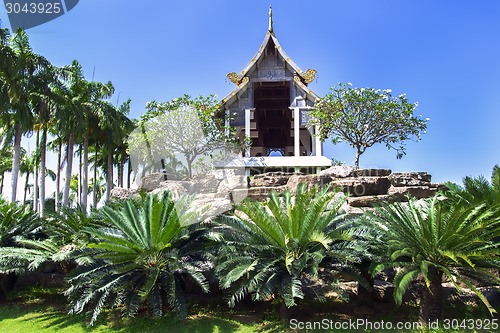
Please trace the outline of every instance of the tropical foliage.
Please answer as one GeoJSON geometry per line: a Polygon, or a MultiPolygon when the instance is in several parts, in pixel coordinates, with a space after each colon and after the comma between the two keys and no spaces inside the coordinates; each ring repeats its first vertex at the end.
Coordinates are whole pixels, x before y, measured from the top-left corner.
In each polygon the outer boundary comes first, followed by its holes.
{"type": "Polygon", "coordinates": [[[448,201],[458,203],[469,206],[472,206],[483,203],[490,205],[500,204],[500,166],[495,165],[492,172],[491,181],[489,182],[484,176],[472,177],[468,176],[463,179],[463,187],[454,183],[449,182],[445,184],[449,190],[445,195],[451,200],[448,201]]]}
{"type": "Polygon", "coordinates": [[[375,213],[367,214],[362,218],[364,223],[376,237],[372,246],[380,251],[383,255],[375,259],[372,268],[372,273],[375,274],[386,268],[396,268],[394,299],[400,305],[403,295],[413,281],[422,279],[424,285],[420,305],[420,317],[423,322],[440,318],[442,307],[442,283],[444,279],[452,283],[458,291],[464,286],[475,292],[492,313],[496,312],[475,284],[479,281],[494,286],[499,284],[500,280],[494,273],[499,267],[500,259],[499,250],[500,244],[494,239],[500,235],[500,206],[489,207],[485,204],[464,208],[459,204],[451,205],[443,202],[441,197],[436,196],[422,201],[412,199],[406,204],[401,203],[387,204],[377,209],[375,213]]]}
{"type": "Polygon", "coordinates": [[[207,283],[200,269],[187,260],[190,253],[190,244],[202,235],[194,231],[200,220],[200,212],[189,209],[189,197],[183,197],[175,203],[169,191],[162,194],[146,197],[142,202],[126,201],[116,208],[104,207],[101,211],[110,227],[87,229],[97,242],[89,245],[89,250],[84,254],[96,259],[91,264],[80,266],[69,280],[71,287],[66,291],[70,298],[71,313],[79,313],[90,307],[92,311],[92,324],[105,306],[124,305],[126,315],[135,316],[142,304],[148,304],[154,316],[161,316],[164,312],[162,304],[166,303],[182,316],[187,315],[181,293],[181,285],[182,277],[188,277],[198,284],[203,291],[208,291],[207,283]]]}
{"type": "Polygon", "coordinates": [[[297,189],[295,197],[288,191],[281,197],[276,193],[271,194],[268,202],[246,201],[237,208],[235,215],[222,217],[221,222],[228,227],[223,233],[221,254],[217,262],[216,271],[220,278],[220,286],[225,289],[231,287],[229,305],[233,306],[248,294],[255,300],[266,300],[275,296],[280,298],[288,308],[296,305],[296,300],[304,298],[304,289],[310,289],[321,300],[323,294],[313,287],[320,277],[329,281],[336,280],[338,271],[352,262],[359,261],[359,250],[355,241],[355,231],[348,229],[340,220],[339,210],[345,199],[335,199],[335,193],[326,188],[319,190],[315,188],[308,192],[302,183],[297,189]],[[319,270],[325,263],[331,263],[326,270],[319,270]]]}
{"type": "Polygon", "coordinates": [[[428,119],[420,119],[413,114],[418,104],[409,102],[407,96],[402,94],[397,97],[393,97],[390,90],[376,90],[372,88],[352,88],[350,83],[331,88],[332,92],[319,100],[310,112],[312,124],[318,125],[320,137],[324,140],[331,136],[334,143],[345,141],[356,149],[355,167],[359,167],[359,158],[367,149],[378,143],[384,143],[387,148],[396,150],[397,158],[401,158],[405,153],[404,141],[411,139],[420,139],[421,133],[425,133],[428,119]]]}
{"type": "MultiPolygon", "coordinates": [[[[229,148],[237,149],[233,134],[235,128],[225,127],[224,116],[220,116],[220,105],[213,95],[206,97],[201,96],[193,99],[186,95],[181,98],[177,98],[171,101],[162,103],[154,101],[148,103],[146,113],[142,115],[137,129],[133,132],[128,141],[132,155],[137,159],[133,165],[140,165],[144,170],[157,169],[165,169],[171,163],[164,163],[167,157],[171,162],[181,158],[186,164],[180,166],[180,172],[186,169],[188,177],[192,177],[198,173],[194,163],[213,157],[216,151],[223,151],[229,148]]],[[[172,171],[177,173],[179,168],[175,166],[172,171]]]]}
{"type": "Polygon", "coordinates": [[[12,181],[10,190],[11,202],[17,201],[17,185],[20,173],[24,173],[26,177],[25,194],[30,188],[29,179],[33,176],[33,206],[43,216],[45,212],[46,186],[45,181],[47,176],[52,174],[46,168],[47,148],[51,147],[58,153],[58,163],[55,199],[58,207],[80,204],[86,210],[89,190],[88,185],[91,181],[89,175],[89,151],[101,152],[105,162],[93,163],[95,179],[99,168],[107,177],[106,186],[107,199],[114,183],[113,170],[116,166],[119,174],[119,183],[123,185],[124,164],[128,162],[126,138],[133,128],[133,123],[127,116],[130,109],[130,100],[119,106],[112,105],[109,101],[115,90],[111,82],[104,83],[86,80],[82,66],[75,60],[69,65],[58,68],[32,49],[27,34],[21,29],[11,35],[7,29],[0,29],[0,139],[2,156],[8,153],[10,158],[3,159],[0,168],[2,183],[5,172],[10,172],[12,181]],[[70,190],[75,145],[80,146],[79,181],[78,193],[74,202],[70,202],[70,190]],[[23,137],[36,133],[36,146],[34,158],[23,161],[23,151],[21,144],[23,137]],[[64,185],[61,192],[60,185],[64,173],[64,185]],[[62,160],[63,147],[67,149],[62,160]],[[65,166],[65,172],[60,172],[65,166]]]}

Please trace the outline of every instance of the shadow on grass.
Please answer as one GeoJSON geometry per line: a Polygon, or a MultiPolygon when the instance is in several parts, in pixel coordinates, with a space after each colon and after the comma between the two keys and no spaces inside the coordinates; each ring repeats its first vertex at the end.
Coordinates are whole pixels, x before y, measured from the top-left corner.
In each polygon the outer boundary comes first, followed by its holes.
{"type": "Polygon", "coordinates": [[[166,316],[159,318],[146,318],[142,317],[128,318],[121,318],[119,313],[113,311],[102,315],[93,326],[88,326],[88,319],[84,314],[74,315],[68,315],[59,311],[50,311],[36,314],[25,320],[41,323],[45,327],[58,331],[67,330],[78,326],[79,331],[92,332],[103,332],[132,333],[139,332],[143,333],[170,332],[192,333],[217,332],[226,333],[238,331],[241,325],[233,320],[212,316],[193,316],[186,320],[182,320],[172,315],[167,314],[166,316]]]}

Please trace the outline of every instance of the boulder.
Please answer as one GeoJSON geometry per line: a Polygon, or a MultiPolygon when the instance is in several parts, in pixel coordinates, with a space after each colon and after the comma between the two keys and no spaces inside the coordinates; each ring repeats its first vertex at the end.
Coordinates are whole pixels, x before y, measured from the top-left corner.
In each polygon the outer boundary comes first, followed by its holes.
{"type": "Polygon", "coordinates": [[[287,191],[287,187],[286,185],[284,186],[262,187],[249,188],[248,190],[244,189],[245,190],[236,190],[232,192],[237,195],[242,191],[247,191],[247,197],[251,199],[256,200],[263,201],[267,199],[271,193],[275,191],[279,194],[283,193],[286,189],[287,191]]]}
{"type": "Polygon", "coordinates": [[[374,207],[384,202],[388,203],[392,203],[393,202],[398,201],[398,197],[394,195],[372,195],[374,196],[349,197],[348,200],[349,205],[353,207],[374,207]]]}
{"type": "Polygon", "coordinates": [[[347,209],[345,209],[345,213],[350,216],[361,215],[362,215],[369,209],[365,208],[354,207],[347,205],[347,209]]]}
{"type": "Polygon", "coordinates": [[[436,190],[438,191],[443,191],[445,192],[449,190],[449,188],[443,183],[434,183],[429,186],[432,188],[438,189],[436,190]]]}
{"type": "Polygon", "coordinates": [[[389,169],[358,169],[353,171],[353,176],[356,177],[384,177],[388,176],[393,172],[389,169]]]}
{"type": "Polygon", "coordinates": [[[391,283],[385,281],[375,280],[374,279],[373,292],[376,296],[377,299],[382,302],[393,303],[394,301],[393,292],[394,294],[394,285],[391,283]]]}
{"type": "Polygon", "coordinates": [[[325,209],[325,211],[331,211],[331,210],[336,208],[336,206],[340,204],[339,213],[347,212],[348,208],[347,197],[343,192],[340,192],[335,194],[334,198],[330,201],[325,209]]]}
{"type": "Polygon", "coordinates": [[[396,187],[413,186],[429,186],[431,181],[431,175],[426,172],[409,172],[405,173],[392,173],[389,177],[392,185],[396,187]]]}
{"type": "Polygon", "coordinates": [[[390,186],[390,180],[386,177],[357,177],[355,178],[331,179],[330,185],[332,189],[341,188],[345,193],[349,193],[353,196],[381,195],[386,194],[390,186]]]}
{"type": "Polygon", "coordinates": [[[406,196],[408,195],[415,198],[419,199],[428,198],[433,196],[437,193],[438,189],[436,188],[432,188],[428,186],[415,186],[395,187],[393,186],[389,188],[388,193],[390,195],[392,195],[398,198],[398,201],[406,201],[406,196]]]}
{"type": "Polygon", "coordinates": [[[269,173],[258,174],[253,177],[250,181],[250,187],[269,187],[286,185],[289,179],[295,173],[281,172],[267,172],[269,173]]]}
{"type": "Polygon", "coordinates": [[[168,191],[172,192],[173,198],[176,201],[179,197],[188,192],[188,191],[185,186],[183,186],[185,182],[177,181],[164,181],[159,184],[158,188],[155,189],[150,193],[155,194],[160,193],[164,191],[168,191]]]}
{"type": "Polygon", "coordinates": [[[152,173],[144,176],[142,180],[140,187],[139,185],[139,190],[144,190],[142,191],[150,192],[160,187],[160,183],[166,180],[166,175],[163,173],[152,173]]]}
{"type": "Polygon", "coordinates": [[[201,194],[197,195],[190,205],[194,209],[198,209],[203,212],[204,218],[208,218],[217,216],[226,212],[232,209],[232,205],[231,200],[227,197],[221,197],[215,194],[201,194]]]}
{"type": "Polygon", "coordinates": [[[135,189],[130,189],[118,187],[114,187],[116,188],[111,189],[110,196],[111,199],[122,200],[123,200],[127,199],[137,194],[137,190],[135,189]]]}
{"type": "Polygon", "coordinates": [[[319,174],[322,177],[340,178],[344,178],[349,177],[353,175],[354,168],[350,166],[333,166],[329,168],[321,171],[319,174]]]}
{"type": "Polygon", "coordinates": [[[293,195],[294,193],[295,195],[297,186],[301,183],[305,183],[307,188],[307,189],[311,189],[313,187],[317,185],[322,185],[322,179],[324,179],[317,175],[292,175],[289,179],[286,185],[286,187],[293,195]]]}
{"type": "Polygon", "coordinates": [[[189,180],[191,185],[189,189],[190,192],[195,194],[200,193],[212,193],[216,192],[218,187],[221,180],[218,180],[215,175],[209,174],[200,175],[193,178],[189,180]]]}
{"type": "Polygon", "coordinates": [[[248,189],[248,185],[247,177],[243,175],[239,176],[235,175],[236,176],[227,177],[222,180],[217,189],[216,194],[226,196],[232,200],[233,204],[237,204],[247,197],[248,189]]]}

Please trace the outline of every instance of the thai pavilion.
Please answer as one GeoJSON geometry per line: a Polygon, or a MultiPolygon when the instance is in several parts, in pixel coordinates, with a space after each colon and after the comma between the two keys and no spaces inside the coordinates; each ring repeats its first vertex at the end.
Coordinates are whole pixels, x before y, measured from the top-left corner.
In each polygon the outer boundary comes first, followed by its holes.
{"type": "Polygon", "coordinates": [[[314,104],[318,96],[307,86],[316,78],[316,70],[310,69],[303,71],[287,55],[280,44],[273,30],[272,10],[270,7],[268,30],[260,48],[256,54],[239,74],[232,72],[226,75],[237,87],[222,100],[222,107],[228,117],[230,125],[235,128],[238,136],[242,142],[247,135],[252,141],[251,147],[238,162],[239,166],[244,166],[249,174],[250,169],[257,173],[274,170],[293,171],[317,172],[322,168],[331,166],[331,161],[322,155],[322,142],[315,134],[317,129],[308,125],[308,111],[314,104]]]}

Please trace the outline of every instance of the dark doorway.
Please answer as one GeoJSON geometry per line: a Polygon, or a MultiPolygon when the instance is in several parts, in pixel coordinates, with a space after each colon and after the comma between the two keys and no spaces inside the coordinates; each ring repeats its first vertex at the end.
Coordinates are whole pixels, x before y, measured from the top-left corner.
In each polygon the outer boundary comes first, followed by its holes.
{"type": "Polygon", "coordinates": [[[288,147],[293,147],[293,140],[290,135],[292,118],[290,108],[290,81],[278,81],[276,82],[258,82],[254,83],[254,100],[256,128],[258,132],[258,138],[253,140],[253,147],[261,147],[265,155],[269,155],[271,151],[275,152],[278,151],[285,155],[288,147]]]}

